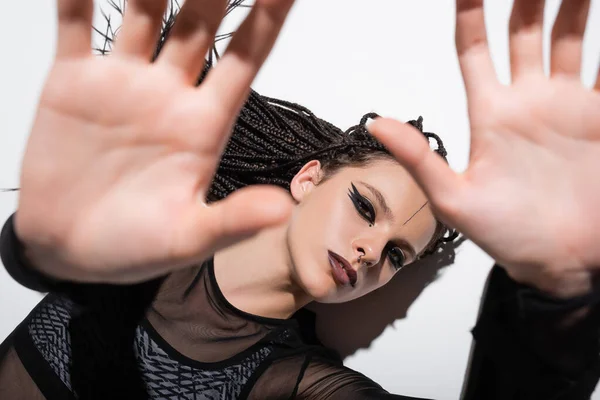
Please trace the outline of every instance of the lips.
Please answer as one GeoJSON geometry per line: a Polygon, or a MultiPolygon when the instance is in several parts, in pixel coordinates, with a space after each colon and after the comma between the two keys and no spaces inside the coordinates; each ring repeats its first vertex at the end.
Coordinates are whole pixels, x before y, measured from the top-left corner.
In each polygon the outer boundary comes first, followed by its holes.
{"type": "Polygon", "coordinates": [[[350,264],[346,259],[339,255],[331,251],[328,251],[329,261],[333,271],[333,276],[337,283],[343,286],[350,285],[353,287],[356,285],[357,279],[357,275],[356,271],[352,268],[350,264]]]}

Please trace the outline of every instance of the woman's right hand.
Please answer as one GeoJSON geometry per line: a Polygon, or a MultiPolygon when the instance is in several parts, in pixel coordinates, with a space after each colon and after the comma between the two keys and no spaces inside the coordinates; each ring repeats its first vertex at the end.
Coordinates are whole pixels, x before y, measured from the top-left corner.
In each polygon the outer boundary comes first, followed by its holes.
{"type": "Polygon", "coordinates": [[[58,0],[59,32],[56,58],[44,88],[22,165],[21,192],[15,224],[16,233],[25,245],[27,258],[41,271],[59,279],[92,282],[130,283],[149,279],[203,260],[222,248],[287,219],[291,206],[290,197],[279,188],[257,187],[240,190],[226,199],[208,206],[205,197],[238,114],[249,92],[249,87],[272,47],[294,0],[257,0],[220,61],[200,87],[195,86],[227,4],[227,0],[188,0],[184,5],[170,36],[157,60],[151,63],[168,0],[128,0],[122,29],[110,57],[93,56],[90,49],[93,0],[58,0]]]}

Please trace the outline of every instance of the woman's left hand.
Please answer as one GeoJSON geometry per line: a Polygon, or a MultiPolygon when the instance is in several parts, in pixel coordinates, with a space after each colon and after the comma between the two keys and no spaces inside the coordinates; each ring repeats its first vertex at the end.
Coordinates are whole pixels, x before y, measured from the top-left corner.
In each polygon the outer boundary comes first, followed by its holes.
{"type": "Polygon", "coordinates": [[[590,290],[594,271],[600,268],[600,177],[600,75],[594,89],[584,88],[580,77],[583,37],[590,5],[590,0],[564,0],[552,33],[550,77],[543,72],[543,28],[544,0],[515,0],[510,26],[512,85],[504,86],[497,80],[487,43],[482,0],[457,0],[457,49],[468,98],[471,132],[470,167],[462,174],[454,173],[437,154],[432,152],[421,134],[406,124],[386,119],[378,119],[369,128],[393,153],[423,188],[440,218],[472,240],[501,264],[515,280],[535,286],[555,296],[566,297],[580,295],[590,290]]]}

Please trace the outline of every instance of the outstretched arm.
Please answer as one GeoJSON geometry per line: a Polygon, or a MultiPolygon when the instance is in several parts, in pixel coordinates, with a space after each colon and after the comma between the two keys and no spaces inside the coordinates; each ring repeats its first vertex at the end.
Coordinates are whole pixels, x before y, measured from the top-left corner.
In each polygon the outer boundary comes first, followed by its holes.
{"type": "Polygon", "coordinates": [[[249,86],[269,53],[292,5],[294,0],[257,0],[218,64],[197,88],[196,83],[203,69],[205,57],[226,10],[227,0],[192,0],[185,2],[158,59],[152,61],[168,0],[129,0],[125,10],[122,28],[110,57],[95,57],[90,49],[93,0],[58,0],[59,27],[57,54],[43,91],[22,164],[21,191],[15,222],[15,230],[31,263],[44,274],[59,279],[85,282],[132,283],[145,281],[202,261],[220,249],[286,219],[291,208],[290,196],[279,188],[254,187],[238,191],[222,201],[206,205],[206,195],[238,114],[250,90],[249,86]]]}
{"type": "Polygon", "coordinates": [[[556,299],[545,295],[534,288],[520,284],[511,279],[502,267],[496,266],[490,275],[478,322],[473,331],[474,344],[465,384],[462,400],[508,400],[519,399],[588,400],[600,379],[600,347],[598,341],[600,334],[600,307],[584,305],[590,301],[586,298],[556,299]]]}
{"type": "Polygon", "coordinates": [[[600,268],[600,248],[597,244],[600,222],[597,206],[600,202],[600,181],[597,177],[600,153],[600,79],[594,88],[584,87],[580,77],[583,38],[590,0],[565,0],[557,17],[552,37],[551,74],[545,75],[543,65],[543,0],[515,0],[510,26],[512,85],[503,85],[497,79],[487,43],[482,0],[457,0],[456,45],[467,94],[471,133],[470,160],[468,169],[462,174],[454,173],[437,154],[430,151],[428,143],[411,127],[389,119],[375,120],[370,129],[411,173],[427,194],[437,214],[444,222],[460,231],[491,255],[516,281],[534,286],[556,297],[567,298],[591,291],[593,277],[600,268]]]}
{"type": "Polygon", "coordinates": [[[470,164],[464,173],[456,174],[429,148],[429,144],[409,126],[389,119],[379,119],[369,128],[396,156],[426,192],[438,216],[449,226],[456,228],[492,256],[499,264],[490,280],[490,287],[475,332],[475,347],[466,399],[587,399],[599,380],[598,350],[600,289],[595,283],[600,267],[600,248],[597,244],[600,224],[600,182],[596,172],[600,164],[600,76],[594,87],[586,88],[581,81],[582,44],[590,5],[590,0],[563,0],[552,32],[550,73],[545,75],[543,61],[544,0],[515,0],[509,29],[512,84],[504,85],[497,80],[487,41],[483,0],[457,0],[456,46],[467,94],[471,133],[470,164]]]}

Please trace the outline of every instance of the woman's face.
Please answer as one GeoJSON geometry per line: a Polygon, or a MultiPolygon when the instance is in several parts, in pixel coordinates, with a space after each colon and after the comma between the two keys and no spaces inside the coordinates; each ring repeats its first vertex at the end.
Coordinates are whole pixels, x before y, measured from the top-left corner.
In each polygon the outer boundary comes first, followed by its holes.
{"type": "Polygon", "coordinates": [[[292,215],[287,234],[287,243],[290,254],[293,278],[310,297],[319,302],[330,303],[340,303],[360,297],[386,284],[400,268],[413,262],[431,241],[436,229],[436,221],[424,194],[409,174],[400,164],[390,159],[376,160],[364,167],[344,167],[326,180],[322,180],[323,172],[318,161],[312,161],[304,166],[291,183],[291,193],[298,204],[292,215]]]}

